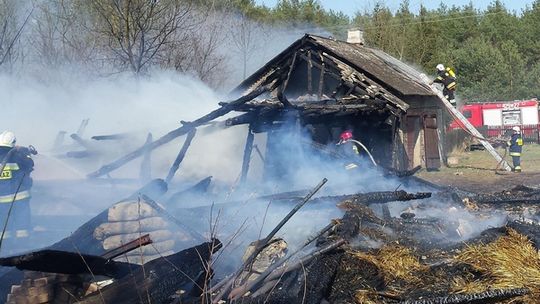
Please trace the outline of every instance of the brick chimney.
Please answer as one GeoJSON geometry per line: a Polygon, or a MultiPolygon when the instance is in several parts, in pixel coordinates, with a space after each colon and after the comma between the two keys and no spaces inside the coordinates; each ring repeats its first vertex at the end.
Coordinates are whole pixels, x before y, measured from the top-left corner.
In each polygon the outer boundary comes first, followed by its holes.
{"type": "Polygon", "coordinates": [[[357,29],[349,29],[348,31],[348,35],[347,42],[353,44],[357,44],[364,45],[364,40],[363,31],[360,31],[362,30],[355,28],[357,29]]]}

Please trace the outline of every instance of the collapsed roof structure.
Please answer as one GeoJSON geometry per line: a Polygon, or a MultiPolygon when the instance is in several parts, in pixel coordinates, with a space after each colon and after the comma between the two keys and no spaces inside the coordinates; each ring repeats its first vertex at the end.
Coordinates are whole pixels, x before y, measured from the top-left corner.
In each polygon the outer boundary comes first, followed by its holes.
{"type": "Polygon", "coordinates": [[[358,44],[354,44],[327,38],[306,34],[237,86],[232,95],[242,96],[232,101],[219,103],[221,107],[194,121],[186,122],[180,127],[88,175],[92,177],[103,176],[132,160],[180,136],[189,134],[185,149],[179,155],[180,162],[197,128],[233,111],[245,113],[225,121],[227,126],[249,124],[242,174],[242,180],[247,176],[254,132],[268,134],[265,157],[265,168],[268,172],[267,177],[282,176],[285,171],[291,169],[276,152],[287,150],[286,144],[280,137],[285,134],[309,132],[310,140],[323,146],[337,142],[337,135],[345,129],[352,129],[355,138],[364,144],[375,157],[375,161],[383,167],[401,171],[421,166],[431,169],[439,168],[444,155],[443,105],[416,70],[384,52],[358,44]]]}
{"type": "MultiPolygon", "coordinates": [[[[277,125],[294,120],[309,130],[314,141],[323,144],[337,141],[337,134],[346,128],[351,128],[356,138],[363,142],[376,157],[376,161],[383,166],[399,170],[409,169],[420,165],[434,169],[439,167],[443,153],[441,143],[444,130],[442,123],[442,103],[425,82],[418,71],[382,51],[357,44],[306,34],[241,83],[235,90],[246,95],[263,86],[270,86],[276,89],[262,96],[264,100],[250,101],[236,108],[247,113],[228,121],[229,125],[249,123],[252,132],[268,132],[270,144],[277,125]]],[[[284,148],[270,145],[267,149],[267,165],[278,166],[279,160],[271,160],[272,150],[284,148]]]]}

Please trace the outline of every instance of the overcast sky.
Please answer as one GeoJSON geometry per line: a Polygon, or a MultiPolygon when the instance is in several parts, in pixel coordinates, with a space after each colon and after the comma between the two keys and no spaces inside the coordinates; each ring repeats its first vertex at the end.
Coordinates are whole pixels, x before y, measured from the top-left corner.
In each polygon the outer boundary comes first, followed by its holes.
{"type": "MultiPolygon", "coordinates": [[[[368,0],[319,0],[326,9],[331,9],[337,11],[341,11],[351,16],[357,11],[372,10],[376,2],[381,2],[387,4],[385,5],[393,10],[398,8],[402,0],[388,0],[384,1],[368,0]]],[[[520,13],[528,4],[530,7],[534,0],[502,0],[506,7],[511,10],[520,13]]],[[[430,9],[439,7],[441,1],[435,0],[410,0],[410,9],[415,12],[417,12],[421,4],[430,9]]],[[[445,0],[444,3],[448,6],[456,5],[457,6],[461,6],[466,5],[472,1],[469,0],[445,0]]],[[[485,9],[489,4],[493,2],[492,0],[473,0],[474,6],[480,9],[485,9]]],[[[277,3],[277,0],[256,0],[257,3],[272,7],[277,3]]]]}

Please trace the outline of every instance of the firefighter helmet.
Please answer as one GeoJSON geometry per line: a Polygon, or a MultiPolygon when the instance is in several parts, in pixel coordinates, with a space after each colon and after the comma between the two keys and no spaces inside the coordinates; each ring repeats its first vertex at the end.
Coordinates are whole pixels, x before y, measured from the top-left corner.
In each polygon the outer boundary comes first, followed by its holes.
{"type": "Polygon", "coordinates": [[[351,130],[347,130],[343,132],[340,135],[340,141],[343,142],[347,141],[353,138],[353,135],[351,130]]]}
{"type": "Polygon", "coordinates": [[[436,67],[437,70],[440,71],[444,71],[445,69],[444,65],[442,64],[438,64],[436,67]]]}
{"type": "Polygon", "coordinates": [[[515,126],[511,129],[514,131],[518,133],[520,133],[520,127],[519,126],[515,126]]]}
{"type": "Polygon", "coordinates": [[[9,147],[14,147],[16,140],[15,134],[13,132],[9,131],[5,131],[1,133],[0,134],[0,146],[9,147]]]}

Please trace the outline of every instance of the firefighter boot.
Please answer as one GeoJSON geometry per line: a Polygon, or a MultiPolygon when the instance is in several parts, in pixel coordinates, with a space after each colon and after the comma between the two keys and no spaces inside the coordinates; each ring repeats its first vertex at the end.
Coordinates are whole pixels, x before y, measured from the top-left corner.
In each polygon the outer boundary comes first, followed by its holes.
{"type": "Polygon", "coordinates": [[[522,170],[520,166],[516,166],[514,169],[514,172],[518,173],[522,172],[522,170]]]}

